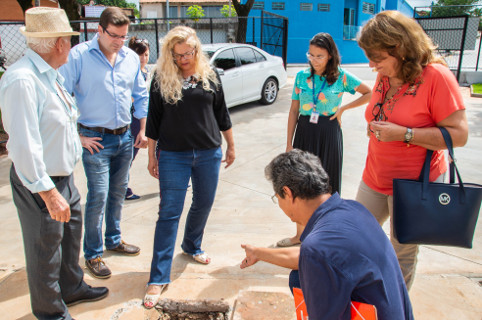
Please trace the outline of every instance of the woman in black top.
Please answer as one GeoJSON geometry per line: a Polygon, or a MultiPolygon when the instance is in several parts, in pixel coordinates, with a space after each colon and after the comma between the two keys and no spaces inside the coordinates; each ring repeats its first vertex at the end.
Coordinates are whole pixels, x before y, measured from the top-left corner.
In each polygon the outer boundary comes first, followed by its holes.
{"type": "Polygon", "coordinates": [[[144,302],[145,308],[152,308],[157,304],[160,295],[167,287],[170,281],[170,273],[178,226],[189,181],[191,178],[193,199],[186,221],[184,236],[181,246],[183,252],[199,263],[208,264],[212,259],[200,248],[205,226],[215,197],[222,155],[221,145],[222,141],[221,132],[227,143],[225,162],[227,167],[232,164],[235,158],[234,144],[229,113],[225,104],[223,91],[219,77],[210,66],[208,60],[201,51],[201,43],[193,29],[182,25],[173,29],[165,36],[161,56],[157,62],[156,73],[151,84],[148,116],[146,126],[146,135],[149,139],[148,145],[149,159],[148,169],[152,176],[159,179],[161,200],[154,240],[154,249],[149,282],[144,302]],[[156,157],[156,142],[159,149],[159,158],[156,157]]]}

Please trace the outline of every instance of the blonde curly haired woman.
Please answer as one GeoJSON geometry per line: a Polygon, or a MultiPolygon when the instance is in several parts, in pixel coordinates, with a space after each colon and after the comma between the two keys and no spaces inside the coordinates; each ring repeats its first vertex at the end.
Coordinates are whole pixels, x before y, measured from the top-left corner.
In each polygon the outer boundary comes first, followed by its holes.
{"type": "Polygon", "coordinates": [[[210,264],[211,258],[200,248],[205,227],[215,196],[221,163],[225,162],[227,167],[233,163],[235,155],[231,120],[225,103],[223,91],[219,77],[209,64],[207,57],[202,53],[200,40],[193,29],[182,25],[171,30],[164,38],[162,54],[157,63],[150,91],[150,98],[146,129],[146,135],[149,139],[148,145],[149,155],[148,171],[153,177],[159,179],[160,195],[159,217],[156,224],[153,255],[147,291],[144,301],[145,308],[153,308],[157,303],[161,293],[165,290],[170,282],[170,273],[179,220],[182,212],[189,181],[191,178],[193,199],[186,221],[184,236],[181,246],[183,252],[201,264],[210,264]],[[226,157],[222,161],[221,132],[227,143],[226,157]],[[160,151],[156,156],[156,142],[160,151]]]}

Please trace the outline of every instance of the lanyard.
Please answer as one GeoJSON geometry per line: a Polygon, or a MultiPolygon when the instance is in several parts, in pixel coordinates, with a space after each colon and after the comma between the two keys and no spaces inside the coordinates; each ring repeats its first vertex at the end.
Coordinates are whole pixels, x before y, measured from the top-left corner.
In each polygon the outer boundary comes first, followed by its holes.
{"type": "Polygon", "coordinates": [[[315,76],[313,76],[313,84],[312,88],[313,94],[313,107],[314,111],[316,109],[316,105],[318,102],[318,97],[319,95],[323,90],[326,84],[326,78],[324,79],[321,87],[317,94],[315,96],[315,76]]]}

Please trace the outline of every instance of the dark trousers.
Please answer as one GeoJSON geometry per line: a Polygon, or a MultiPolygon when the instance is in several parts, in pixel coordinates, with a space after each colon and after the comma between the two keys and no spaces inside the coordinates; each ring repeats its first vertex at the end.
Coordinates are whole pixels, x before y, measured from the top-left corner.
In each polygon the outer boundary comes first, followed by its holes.
{"type": "Polygon", "coordinates": [[[38,193],[33,194],[23,186],[12,165],[10,178],[14,202],[17,208],[22,230],[24,244],[28,282],[30,293],[32,312],[40,320],[67,319],[72,319],[63,300],[78,295],[89,288],[83,280],[83,271],[79,264],[79,258],[82,223],[80,196],[73,180],[73,175],[52,178],[58,191],[70,204],[71,218],[67,224],[56,221],[51,218],[44,202],[38,193]]]}
{"type": "Polygon", "coordinates": [[[289,287],[292,294],[293,294],[293,288],[301,288],[300,280],[299,275],[299,271],[297,270],[292,270],[289,275],[289,287]]]}

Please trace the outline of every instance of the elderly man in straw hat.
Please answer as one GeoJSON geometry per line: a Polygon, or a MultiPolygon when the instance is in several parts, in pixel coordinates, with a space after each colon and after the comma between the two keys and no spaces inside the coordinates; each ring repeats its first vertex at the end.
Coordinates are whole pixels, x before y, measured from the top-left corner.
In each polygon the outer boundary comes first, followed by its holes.
{"type": "Polygon", "coordinates": [[[24,57],[10,67],[0,80],[0,103],[4,125],[9,135],[8,147],[9,155],[13,163],[10,174],[13,199],[17,209],[23,233],[27,272],[33,314],[39,319],[72,319],[66,306],[82,302],[98,300],[108,295],[108,289],[104,287],[92,288],[83,281],[83,271],[79,264],[79,256],[82,222],[80,196],[73,182],[73,170],[81,155],[81,146],[76,125],[78,113],[74,100],[63,87],[63,78],[56,69],[67,62],[71,36],[80,34],[73,31],[63,9],[35,7],[26,11],[25,18],[26,26],[19,29],[26,38],[28,49],[24,57]]]}

